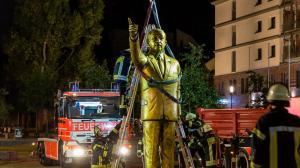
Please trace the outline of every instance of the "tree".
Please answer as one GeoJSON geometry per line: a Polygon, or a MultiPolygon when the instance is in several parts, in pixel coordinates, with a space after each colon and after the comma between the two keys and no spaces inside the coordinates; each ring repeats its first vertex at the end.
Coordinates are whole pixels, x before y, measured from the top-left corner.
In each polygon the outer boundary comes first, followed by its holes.
{"type": "Polygon", "coordinates": [[[195,108],[199,107],[208,108],[213,108],[217,107],[218,98],[216,90],[214,88],[212,76],[208,69],[205,67],[204,60],[206,58],[203,54],[203,45],[194,45],[190,43],[188,47],[188,52],[186,52],[181,55],[183,64],[183,70],[181,82],[181,92],[183,100],[183,104],[181,105],[183,113],[187,112],[191,112],[195,110],[195,108]]]}
{"type": "Polygon", "coordinates": [[[250,107],[256,107],[254,108],[262,107],[266,105],[266,98],[267,90],[268,90],[264,84],[264,77],[261,75],[253,71],[248,71],[250,72],[247,72],[249,76],[248,79],[248,88],[251,99],[250,107]],[[254,99],[252,98],[253,96],[254,98],[254,99]]]}
{"type": "Polygon", "coordinates": [[[30,112],[38,112],[42,110],[51,108],[53,96],[57,88],[62,88],[67,82],[76,80],[87,79],[86,74],[92,68],[96,66],[94,55],[94,47],[100,43],[102,28],[100,23],[103,18],[103,11],[104,5],[103,0],[30,0],[15,1],[14,19],[11,28],[9,36],[6,37],[6,42],[3,48],[8,57],[8,68],[9,80],[13,87],[10,88],[13,97],[18,97],[17,101],[13,102],[15,107],[18,107],[17,111],[24,111],[24,109],[30,112]]]}
{"type": "Polygon", "coordinates": [[[106,60],[105,59],[101,65],[94,65],[91,69],[90,67],[90,71],[86,72],[86,73],[83,84],[85,88],[99,88],[104,89],[109,88],[111,87],[112,77],[109,73],[109,72],[106,60]]]}
{"type": "Polygon", "coordinates": [[[5,96],[9,93],[4,89],[0,89],[0,120],[2,120],[2,125],[5,125],[5,123],[9,115],[9,111],[13,108],[11,106],[7,104],[5,96]]]}
{"type": "Polygon", "coordinates": [[[250,93],[253,92],[258,92],[262,91],[262,90],[264,87],[264,80],[263,76],[253,71],[248,71],[250,72],[247,72],[249,76],[248,81],[248,88],[250,89],[248,89],[250,93]]]}

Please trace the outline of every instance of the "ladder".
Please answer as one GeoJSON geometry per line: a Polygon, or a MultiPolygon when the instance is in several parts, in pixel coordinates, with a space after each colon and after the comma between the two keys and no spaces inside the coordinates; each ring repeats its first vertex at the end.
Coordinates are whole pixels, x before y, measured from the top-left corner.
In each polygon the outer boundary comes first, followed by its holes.
{"type": "MultiPolygon", "coordinates": [[[[129,135],[128,134],[127,129],[132,113],[134,105],[134,103],[138,87],[139,79],[140,79],[140,75],[137,70],[136,68],[135,68],[131,82],[129,93],[130,97],[129,98],[129,105],[127,108],[127,116],[123,116],[123,117],[119,133],[119,138],[117,142],[116,150],[117,150],[123,145],[125,136],[129,135]]],[[[118,168],[120,163],[121,157],[119,151],[116,151],[117,156],[114,160],[112,164],[112,168],[118,168]]]]}
{"type": "Polygon", "coordinates": [[[186,168],[195,168],[193,160],[193,158],[188,147],[183,141],[186,137],[182,124],[182,121],[179,119],[176,126],[176,134],[178,139],[179,145],[179,151],[181,152],[185,165],[186,168]]]}

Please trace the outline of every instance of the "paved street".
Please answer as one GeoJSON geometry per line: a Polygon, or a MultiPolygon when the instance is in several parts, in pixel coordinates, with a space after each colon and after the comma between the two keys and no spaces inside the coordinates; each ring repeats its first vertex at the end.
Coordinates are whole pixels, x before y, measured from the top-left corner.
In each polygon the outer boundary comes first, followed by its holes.
{"type": "MultiPolygon", "coordinates": [[[[45,167],[39,164],[38,158],[34,157],[32,157],[32,152],[35,148],[36,147],[32,146],[32,142],[35,142],[35,139],[21,139],[17,140],[13,139],[8,139],[0,138],[0,151],[2,154],[0,160],[0,168],[21,168],[19,167],[26,168],[41,168],[45,167]],[[13,158],[17,158],[10,161],[3,159],[7,157],[5,154],[7,152],[11,152],[14,154],[13,158]]],[[[60,166],[49,166],[49,167],[53,168],[57,168],[60,166]]]]}
{"type": "MultiPolygon", "coordinates": [[[[37,158],[33,158],[29,156],[24,158],[24,157],[15,161],[0,161],[0,168],[21,168],[19,167],[26,168],[59,168],[61,167],[57,165],[55,166],[42,166],[37,158]]],[[[74,165],[76,166],[72,166],[72,168],[86,168],[91,167],[88,165],[74,165]]]]}
{"type": "MultiPolygon", "coordinates": [[[[35,150],[35,146],[31,144],[37,140],[35,139],[21,139],[17,140],[13,139],[6,139],[0,138],[0,168],[45,168],[45,166],[42,166],[39,162],[37,156],[32,156],[32,152],[35,150]],[[12,158],[14,158],[13,159],[9,161],[6,159],[7,157],[12,158]],[[5,153],[10,152],[10,155],[5,153]]],[[[141,159],[137,158],[135,152],[134,152],[132,153],[131,153],[130,157],[128,157],[126,165],[131,168],[138,168],[142,167],[141,159]]],[[[88,165],[75,165],[71,167],[78,168],[82,168],[91,167],[88,165]]],[[[56,165],[58,166],[47,166],[47,168],[59,168],[60,166],[56,165]]],[[[132,151],[136,151],[136,146],[137,145],[132,145],[132,151]]],[[[133,144],[135,144],[138,142],[133,142],[133,144]]]]}
{"type": "MultiPolygon", "coordinates": [[[[27,158],[28,159],[24,159],[15,161],[0,161],[0,168],[21,168],[19,167],[26,168],[45,168],[44,166],[40,165],[37,159],[27,158]]],[[[59,166],[47,166],[50,168],[59,168],[59,166]]]]}

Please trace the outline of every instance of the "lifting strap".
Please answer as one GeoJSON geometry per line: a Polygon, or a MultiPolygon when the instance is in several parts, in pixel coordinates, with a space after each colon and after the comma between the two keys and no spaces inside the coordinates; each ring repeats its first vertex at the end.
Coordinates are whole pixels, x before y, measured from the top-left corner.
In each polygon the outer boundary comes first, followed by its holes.
{"type": "Polygon", "coordinates": [[[160,81],[156,81],[152,78],[150,78],[150,80],[148,82],[149,87],[153,87],[157,89],[166,96],[174,102],[178,104],[181,104],[181,100],[176,98],[164,89],[163,88],[162,86],[165,85],[167,85],[175,83],[180,80],[180,77],[178,77],[178,78],[174,80],[160,81]]]}

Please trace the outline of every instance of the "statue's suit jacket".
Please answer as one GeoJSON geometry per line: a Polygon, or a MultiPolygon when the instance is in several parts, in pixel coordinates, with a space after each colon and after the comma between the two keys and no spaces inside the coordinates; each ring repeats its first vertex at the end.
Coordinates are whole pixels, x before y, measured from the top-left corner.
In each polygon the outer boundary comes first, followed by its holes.
{"type": "MultiPolygon", "coordinates": [[[[153,87],[149,87],[148,83],[142,76],[140,81],[141,95],[141,105],[142,121],[153,121],[160,120],[173,121],[177,121],[178,117],[180,114],[180,105],[174,102],[164,94],[160,92],[157,88],[153,87]]],[[[141,52],[138,38],[135,40],[130,39],[131,58],[134,64],[148,76],[158,81],[171,80],[178,79],[181,72],[179,63],[176,59],[169,56],[163,53],[158,61],[153,55],[146,55],[141,52]],[[163,61],[164,68],[162,70],[159,65],[159,61],[163,61]]],[[[160,86],[170,94],[179,100],[180,94],[180,84],[179,80],[176,82],[168,85],[160,86]]]]}

